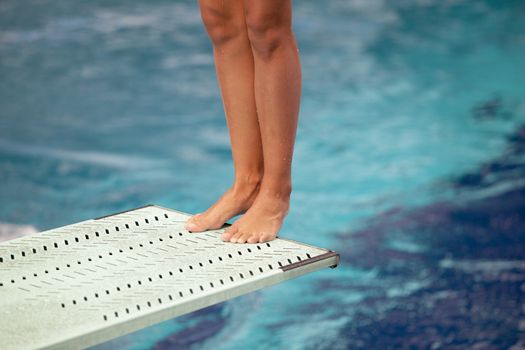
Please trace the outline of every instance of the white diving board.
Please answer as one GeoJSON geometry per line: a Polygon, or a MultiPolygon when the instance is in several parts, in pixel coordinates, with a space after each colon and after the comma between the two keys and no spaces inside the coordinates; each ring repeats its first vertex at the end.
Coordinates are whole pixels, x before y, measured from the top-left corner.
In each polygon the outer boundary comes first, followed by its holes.
{"type": "Polygon", "coordinates": [[[73,349],[89,347],[177,316],[184,314],[323,268],[336,267],[339,262],[339,255],[333,251],[278,237],[268,243],[240,244],[221,241],[220,235],[229,224],[225,224],[221,229],[191,234],[183,227],[190,214],[154,205],[142,207],[61,227],[0,243],[0,349],[73,349]]]}

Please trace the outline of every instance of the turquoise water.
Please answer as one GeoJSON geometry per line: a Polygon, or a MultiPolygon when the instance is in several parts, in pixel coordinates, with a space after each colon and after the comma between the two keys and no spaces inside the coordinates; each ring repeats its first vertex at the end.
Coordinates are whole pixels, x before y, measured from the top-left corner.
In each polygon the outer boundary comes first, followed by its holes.
{"type": "MultiPolygon", "coordinates": [[[[384,306],[370,306],[368,312],[378,315],[432,283],[432,274],[421,276],[406,272],[402,280],[391,278],[387,267],[397,263],[370,256],[366,264],[352,259],[362,246],[356,233],[368,232],[394,211],[411,214],[431,210],[437,203],[466,204],[523,187],[523,169],[518,167],[510,178],[497,178],[488,185],[462,186],[466,175],[486,176],[483,165],[507,153],[509,139],[525,120],[525,6],[520,1],[303,1],[294,2],[294,27],[300,51],[303,73],[303,91],[294,160],[292,206],[280,235],[340,251],[344,261],[338,269],[319,272],[194,313],[109,342],[99,348],[191,348],[198,349],[293,348],[371,348],[379,345],[350,331],[357,324],[355,308],[368,306],[371,298],[384,298],[384,306]]],[[[154,203],[192,213],[207,209],[231,183],[233,171],[227,132],[211,52],[195,1],[3,1],[0,7],[0,219],[4,232],[16,225],[31,225],[39,231],[150,203],[154,203]]],[[[378,238],[379,244],[401,254],[431,254],[434,240],[422,241],[408,235],[408,226],[399,225],[378,238]]],[[[385,337],[406,338],[407,332],[399,330],[385,337]]],[[[523,208],[519,203],[513,210],[518,214],[523,208]]]]}

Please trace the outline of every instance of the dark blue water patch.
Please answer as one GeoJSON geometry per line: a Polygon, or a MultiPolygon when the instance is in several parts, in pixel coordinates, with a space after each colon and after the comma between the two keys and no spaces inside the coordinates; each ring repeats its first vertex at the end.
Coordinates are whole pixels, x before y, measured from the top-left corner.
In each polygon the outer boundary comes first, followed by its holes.
{"type": "Polygon", "coordinates": [[[340,234],[342,249],[342,262],[365,269],[379,266],[390,275],[396,271],[392,262],[398,260],[402,261],[401,273],[406,273],[411,263],[415,263],[414,270],[417,270],[419,264],[434,264],[442,259],[492,259],[519,260],[525,256],[525,188],[518,188],[492,197],[458,206],[451,203],[440,203],[416,210],[400,213],[396,212],[383,216],[381,220],[351,235],[340,234]],[[418,245],[425,247],[419,252],[401,251],[384,244],[392,235],[403,236],[418,245]]]}
{"type": "MultiPolygon", "coordinates": [[[[519,306],[523,300],[523,292],[516,283],[502,281],[488,282],[481,282],[465,274],[444,276],[449,280],[454,280],[456,284],[452,290],[449,284],[442,286],[434,286],[413,294],[409,297],[399,298],[386,313],[377,305],[385,302],[380,299],[368,307],[379,312],[361,311],[357,312],[354,318],[343,330],[341,336],[345,339],[348,348],[387,349],[501,349],[508,348],[523,339],[518,328],[517,322],[524,317],[519,306]]],[[[332,348],[329,343],[324,348],[332,348]]]]}
{"type": "MultiPolygon", "coordinates": [[[[344,264],[381,270],[374,285],[354,287],[352,282],[318,286],[326,293],[330,287],[353,292],[363,292],[369,295],[352,309],[353,316],[340,333],[337,345],[343,340],[347,348],[388,349],[435,348],[470,349],[496,349],[507,348],[525,339],[522,330],[525,319],[523,304],[525,300],[525,266],[522,260],[525,254],[525,189],[517,189],[461,208],[436,206],[399,215],[358,233],[345,241],[348,249],[342,248],[344,264]],[[389,233],[401,231],[421,242],[425,242],[429,248],[425,253],[411,253],[393,254],[392,250],[377,243],[386,241],[389,233]],[[424,287],[406,296],[388,297],[388,289],[401,287],[408,282],[425,282],[424,287]],[[360,249],[350,248],[351,242],[360,241],[360,249]],[[372,294],[372,286],[377,288],[372,294]]],[[[336,345],[334,344],[317,344],[311,348],[329,349],[336,345]]],[[[349,313],[349,307],[334,305],[339,308],[349,313]]]]}
{"type": "Polygon", "coordinates": [[[473,117],[480,120],[495,119],[512,119],[512,114],[509,110],[505,109],[501,96],[495,95],[495,96],[479,103],[472,108],[471,112],[473,117]]]}
{"type": "Polygon", "coordinates": [[[182,330],[174,333],[168,337],[160,341],[151,348],[154,349],[190,349],[199,344],[207,340],[218,333],[228,324],[229,314],[225,312],[225,303],[221,303],[196,311],[191,314],[177,318],[174,322],[183,323],[188,322],[190,325],[182,330]]]}
{"type": "Polygon", "coordinates": [[[507,137],[508,144],[504,153],[499,157],[486,162],[477,169],[467,173],[459,175],[451,180],[454,187],[459,189],[464,188],[485,188],[503,182],[523,179],[523,175],[525,172],[525,125],[521,125],[516,131],[507,137]]]}
{"type": "MultiPolygon", "coordinates": [[[[363,300],[353,304],[334,300],[323,307],[332,309],[330,316],[335,318],[346,317],[350,319],[331,342],[312,343],[307,349],[347,348],[352,349],[496,349],[509,348],[517,344],[525,344],[525,307],[525,187],[516,186],[508,191],[466,203],[442,202],[416,209],[396,208],[376,217],[358,232],[340,234],[341,265],[363,270],[375,271],[375,277],[364,280],[345,279],[337,281],[321,280],[315,288],[325,294],[345,292],[364,295],[363,300]],[[403,245],[395,242],[410,242],[409,249],[403,249],[403,245]]],[[[509,138],[509,146],[503,156],[482,166],[481,171],[491,164],[501,175],[491,182],[506,181],[510,177],[524,177],[524,167],[513,168],[512,174],[508,173],[507,160],[524,153],[525,128],[521,127],[509,138]]],[[[309,305],[304,315],[313,310],[309,305]]]]}

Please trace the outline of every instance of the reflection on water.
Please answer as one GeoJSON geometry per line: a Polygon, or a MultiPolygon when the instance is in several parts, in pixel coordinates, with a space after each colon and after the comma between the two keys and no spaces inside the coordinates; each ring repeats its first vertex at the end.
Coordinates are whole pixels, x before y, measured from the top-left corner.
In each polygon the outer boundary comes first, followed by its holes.
{"type": "MultiPolygon", "coordinates": [[[[525,6],[519,1],[322,1],[306,0],[294,3],[294,24],[303,66],[303,91],[293,173],[292,208],[280,235],[339,250],[343,258],[339,268],[313,274],[187,315],[98,346],[102,348],[216,348],[220,349],[271,348],[314,349],[371,348],[456,348],[497,349],[523,343],[524,221],[525,21],[525,6]]],[[[227,132],[210,48],[195,1],[146,1],[107,2],[4,0],[0,6],[0,232],[3,239],[24,232],[26,224],[43,230],[152,202],[193,213],[205,209],[229,186],[233,172],[227,132]]]]}

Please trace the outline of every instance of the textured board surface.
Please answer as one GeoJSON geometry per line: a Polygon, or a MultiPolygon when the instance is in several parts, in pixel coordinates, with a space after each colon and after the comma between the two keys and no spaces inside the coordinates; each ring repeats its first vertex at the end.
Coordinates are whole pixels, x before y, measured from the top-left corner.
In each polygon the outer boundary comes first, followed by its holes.
{"type": "Polygon", "coordinates": [[[266,243],[242,244],[224,242],[219,238],[224,229],[195,233],[186,232],[184,226],[189,214],[154,205],[143,207],[69,225],[5,242],[0,244],[0,349],[62,348],[66,349],[87,347],[180,315],[310,272],[339,264],[339,255],[332,251],[281,238],[266,243]]]}

